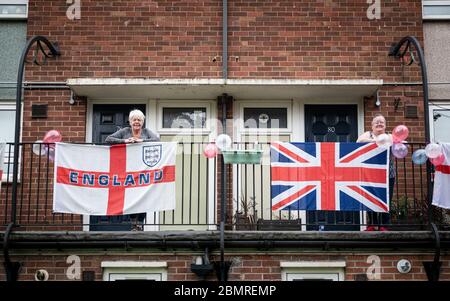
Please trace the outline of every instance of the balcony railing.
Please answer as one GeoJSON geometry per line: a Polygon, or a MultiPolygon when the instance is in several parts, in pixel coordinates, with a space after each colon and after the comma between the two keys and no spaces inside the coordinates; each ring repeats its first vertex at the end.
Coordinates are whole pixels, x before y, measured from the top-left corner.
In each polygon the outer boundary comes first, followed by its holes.
{"type": "MultiPolygon", "coordinates": [[[[338,213],[333,212],[293,210],[277,212],[272,210],[269,143],[261,143],[257,146],[263,150],[262,164],[228,164],[227,194],[227,229],[240,230],[336,230],[340,231],[353,230],[366,230],[369,214],[363,211],[338,213]]],[[[209,160],[201,153],[207,143],[178,143],[178,150],[176,162],[176,210],[147,214],[144,222],[146,230],[215,230],[219,221],[222,173],[220,169],[220,156],[209,160]]],[[[124,225],[130,225],[135,222],[128,217],[100,218],[93,219],[82,215],[56,213],[52,212],[53,193],[53,171],[54,165],[48,154],[40,156],[33,153],[33,146],[35,150],[43,149],[42,145],[31,143],[20,143],[19,180],[16,207],[16,224],[20,225],[22,230],[115,230],[125,230],[124,225]]],[[[410,151],[406,159],[395,159],[396,173],[396,181],[388,219],[383,226],[393,230],[413,230],[428,229],[430,215],[436,224],[443,227],[449,224],[447,212],[436,207],[431,208],[427,199],[426,167],[412,163],[411,155],[414,150],[424,147],[424,144],[409,144],[410,151]]],[[[11,196],[12,184],[13,144],[7,144],[3,180],[1,188],[0,220],[3,225],[10,223],[13,203],[11,196]]],[[[235,149],[250,149],[256,146],[252,143],[235,143],[235,149]]]]}

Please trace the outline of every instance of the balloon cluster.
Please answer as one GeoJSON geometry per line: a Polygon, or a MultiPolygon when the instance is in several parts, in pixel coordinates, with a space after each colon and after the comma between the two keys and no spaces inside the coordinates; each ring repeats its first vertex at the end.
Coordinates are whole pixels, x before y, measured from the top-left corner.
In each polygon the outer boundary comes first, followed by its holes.
{"type": "Polygon", "coordinates": [[[436,143],[430,143],[423,149],[416,150],[413,154],[412,159],[414,163],[419,165],[425,163],[428,158],[433,165],[438,166],[443,164],[445,160],[445,156],[442,149],[442,146],[436,143]]]}
{"type": "Polygon", "coordinates": [[[392,147],[392,154],[397,158],[401,159],[406,157],[408,153],[408,149],[407,145],[406,145],[402,142],[405,141],[409,134],[409,132],[408,128],[404,125],[399,125],[394,128],[394,129],[392,133],[393,146],[392,147]]]}
{"type": "Polygon", "coordinates": [[[407,156],[408,152],[408,147],[402,142],[408,137],[409,133],[408,128],[404,125],[400,125],[395,127],[392,133],[392,137],[387,134],[382,134],[377,136],[375,140],[376,144],[380,147],[387,149],[391,147],[392,154],[397,158],[403,158],[407,156]]]}
{"type": "Polygon", "coordinates": [[[427,159],[429,159],[431,163],[435,166],[438,166],[443,164],[445,160],[445,156],[443,152],[442,146],[436,143],[428,143],[430,144],[426,145],[425,149],[419,149],[415,151],[412,155],[412,159],[413,163],[417,165],[421,165],[426,163],[427,159]]]}
{"type": "Polygon", "coordinates": [[[37,140],[33,145],[32,149],[34,154],[42,156],[47,155],[49,159],[49,160],[53,162],[55,157],[55,145],[54,143],[62,141],[62,136],[59,131],[55,130],[49,130],[45,135],[43,139],[44,140],[37,140]]]}
{"type": "Polygon", "coordinates": [[[204,155],[208,158],[213,158],[218,155],[219,150],[222,151],[226,150],[230,148],[232,143],[231,137],[225,134],[222,134],[217,137],[215,143],[211,143],[207,144],[204,150],[204,155]]]}

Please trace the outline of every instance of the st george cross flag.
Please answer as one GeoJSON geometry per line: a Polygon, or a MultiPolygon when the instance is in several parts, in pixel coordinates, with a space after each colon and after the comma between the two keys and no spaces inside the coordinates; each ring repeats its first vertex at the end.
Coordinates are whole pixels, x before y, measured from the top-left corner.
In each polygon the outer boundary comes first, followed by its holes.
{"type": "Polygon", "coordinates": [[[435,167],[434,187],[433,194],[433,199],[432,204],[439,207],[443,208],[450,209],[450,143],[441,143],[442,147],[445,158],[444,162],[440,165],[435,167]]]}
{"type": "Polygon", "coordinates": [[[61,143],[56,143],[53,208],[54,212],[95,215],[115,215],[130,214],[175,209],[175,163],[177,142],[147,142],[134,144],[123,144],[108,146],[84,145],[61,143]]]}
{"type": "Polygon", "coordinates": [[[3,168],[4,162],[4,157],[6,145],[6,143],[0,143],[0,192],[1,190],[1,184],[2,180],[1,180],[3,175],[3,171],[4,167],[3,168]]]}
{"type": "Polygon", "coordinates": [[[389,150],[379,147],[374,143],[286,143],[276,142],[271,144],[272,210],[332,210],[389,212],[389,195],[388,174],[389,150]]]}

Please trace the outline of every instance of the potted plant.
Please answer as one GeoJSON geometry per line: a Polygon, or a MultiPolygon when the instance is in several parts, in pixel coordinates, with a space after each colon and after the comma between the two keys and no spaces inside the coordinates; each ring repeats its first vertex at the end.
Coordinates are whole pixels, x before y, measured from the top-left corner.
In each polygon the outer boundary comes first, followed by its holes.
{"type": "Polygon", "coordinates": [[[255,210],[256,204],[255,197],[249,197],[249,201],[245,195],[243,195],[238,203],[236,199],[235,201],[237,205],[237,210],[234,216],[234,222],[237,230],[256,230],[256,221],[257,211],[255,210]]]}
{"type": "Polygon", "coordinates": [[[284,231],[301,231],[301,219],[294,214],[278,211],[280,212],[274,212],[271,219],[259,219],[257,222],[257,229],[263,231],[269,231],[273,230],[284,231]]]}

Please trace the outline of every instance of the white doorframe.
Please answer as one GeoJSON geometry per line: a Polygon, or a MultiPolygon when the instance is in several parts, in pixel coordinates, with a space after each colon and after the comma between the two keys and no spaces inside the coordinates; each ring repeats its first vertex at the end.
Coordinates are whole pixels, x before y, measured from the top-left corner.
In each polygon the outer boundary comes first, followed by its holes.
{"type": "MultiPolygon", "coordinates": [[[[170,135],[184,135],[188,134],[193,135],[199,135],[204,136],[208,135],[208,140],[211,141],[217,136],[217,104],[215,100],[200,100],[196,101],[188,100],[157,100],[151,101],[154,105],[152,107],[155,117],[155,127],[158,131],[159,134],[170,135]],[[196,107],[202,107],[206,108],[206,129],[166,129],[162,128],[163,116],[162,117],[164,107],[185,107],[189,108],[196,107]]],[[[209,182],[208,191],[208,230],[218,230],[214,223],[215,215],[217,209],[217,205],[215,201],[217,198],[215,186],[215,177],[216,177],[214,165],[214,159],[209,159],[208,172],[208,184],[209,182]]]]}
{"type": "MultiPolygon", "coordinates": [[[[149,115],[148,102],[147,100],[139,99],[123,99],[119,100],[115,99],[107,100],[109,99],[87,99],[86,122],[86,127],[85,138],[86,136],[85,143],[92,143],[93,117],[93,108],[94,104],[103,104],[105,105],[110,104],[112,105],[127,104],[131,103],[136,104],[146,104],[146,109],[145,116],[147,117],[152,115],[149,115]]],[[[90,215],[83,215],[83,231],[89,231],[90,215]]],[[[146,127],[148,128],[155,129],[149,126],[149,122],[146,122],[146,127]]],[[[153,214],[147,213],[147,218],[153,214]]]]}
{"type": "MultiPolygon", "coordinates": [[[[273,134],[282,135],[289,135],[291,140],[295,139],[294,136],[294,131],[297,127],[293,121],[294,116],[299,113],[293,110],[298,109],[298,101],[290,100],[235,100],[233,108],[233,121],[234,119],[233,134],[234,138],[233,141],[238,142],[242,142],[242,135],[246,134],[255,135],[269,135],[273,134]],[[287,108],[287,128],[279,129],[244,129],[244,108],[249,108],[287,108]]],[[[233,172],[233,192],[232,190],[233,200],[238,200],[238,192],[234,188],[239,180],[237,176],[238,172],[242,176],[244,167],[241,165],[234,164],[232,168],[233,172]]],[[[233,212],[236,211],[236,205],[233,201],[233,212]]]]}

